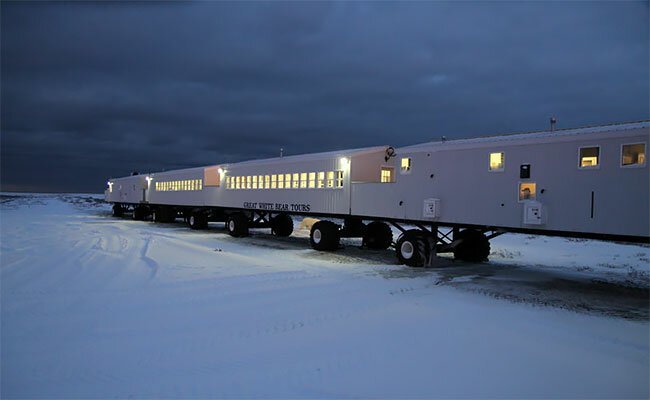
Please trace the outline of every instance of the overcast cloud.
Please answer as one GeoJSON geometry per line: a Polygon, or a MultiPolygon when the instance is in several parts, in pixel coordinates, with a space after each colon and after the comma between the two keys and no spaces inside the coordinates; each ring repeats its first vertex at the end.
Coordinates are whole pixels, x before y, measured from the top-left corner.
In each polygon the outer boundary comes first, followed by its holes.
{"type": "Polygon", "coordinates": [[[550,115],[558,116],[560,128],[649,119],[649,2],[496,2],[332,3],[290,2],[79,3],[2,3],[1,190],[76,191],[101,192],[108,177],[127,175],[133,170],[152,171],[279,155],[280,146],[291,154],[387,144],[397,146],[447,138],[547,129],[550,115]]]}

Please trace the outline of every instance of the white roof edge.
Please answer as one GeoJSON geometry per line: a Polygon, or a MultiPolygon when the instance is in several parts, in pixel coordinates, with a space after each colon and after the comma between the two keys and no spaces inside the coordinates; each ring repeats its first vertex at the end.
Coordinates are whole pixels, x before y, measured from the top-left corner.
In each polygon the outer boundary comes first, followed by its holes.
{"type": "Polygon", "coordinates": [[[388,147],[388,145],[378,146],[352,149],[345,149],[327,152],[309,153],[280,157],[276,157],[264,159],[255,159],[225,164],[230,167],[237,166],[243,166],[267,163],[284,162],[296,162],[347,156],[353,156],[361,154],[383,151],[388,147]]]}
{"type": "Polygon", "coordinates": [[[548,137],[563,137],[582,134],[617,131],[622,131],[634,129],[650,128],[650,121],[641,121],[637,122],[623,123],[604,125],[583,127],[577,128],[569,128],[557,129],[553,131],[536,131],[517,133],[490,135],[472,138],[450,139],[444,142],[436,141],[427,142],[401,147],[400,150],[416,149],[422,147],[445,144],[449,145],[462,144],[481,143],[493,141],[504,141],[515,140],[532,139],[548,137]]]}

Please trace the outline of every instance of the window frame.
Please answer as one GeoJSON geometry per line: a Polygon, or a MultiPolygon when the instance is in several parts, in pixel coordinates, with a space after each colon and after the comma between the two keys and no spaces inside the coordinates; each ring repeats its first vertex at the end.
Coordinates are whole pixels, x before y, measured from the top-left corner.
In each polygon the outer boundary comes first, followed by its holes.
{"type": "Polygon", "coordinates": [[[516,193],[518,203],[523,203],[527,201],[537,201],[537,182],[535,181],[523,181],[519,180],[517,184],[517,195],[516,193]],[[524,184],[533,184],[535,187],[535,197],[532,199],[520,199],[521,185],[524,184]]]}
{"type": "Polygon", "coordinates": [[[579,146],[578,149],[578,169],[581,170],[599,170],[602,163],[602,157],[601,146],[599,145],[587,145],[583,146],[579,146]],[[582,166],[582,161],[581,150],[583,149],[587,149],[589,148],[598,148],[598,161],[597,165],[593,166],[582,166]]]}
{"type": "Polygon", "coordinates": [[[391,166],[381,166],[380,169],[380,183],[395,183],[396,179],[395,178],[395,167],[391,166]],[[390,173],[390,180],[386,182],[382,181],[383,176],[381,174],[385,171],[389,171],[390,173]]]}
{"type": "Polygon", "coordinates": [[[402,175],[406,175],[411,173],[413,168],[413,158],[411,157],[401,157],[400,160],[400,174],[402,175]],[[408,159],[409,161],[408,169],[404,170],[404,167],[402,166],[402,162],[404,159],[408,159]]]}
{"type": "Polygon", "coordinates": [[[505,151],[489,151],[488,156],[488,171],[492,173],[497,173],[506,171],[505,170],[505,151]],[[502,164],[501,168],[496,169],[492,169],[491,166],[491,158],[492,154],[502,154],[502,164]]]}
{"type": "Polygon", "coordinates": [[[619,167],[626,169],[643,168],[647,165],[647,148],[648,150],[647,142],[631,142],[629,143],[622,143],[620,146],[620,152],[619,167]],[[643,143],[644,147],[644,162],[641,164],[634,164],[624,165],[623,162],[623,147],[627,145],[638,145],[643,143]]]}

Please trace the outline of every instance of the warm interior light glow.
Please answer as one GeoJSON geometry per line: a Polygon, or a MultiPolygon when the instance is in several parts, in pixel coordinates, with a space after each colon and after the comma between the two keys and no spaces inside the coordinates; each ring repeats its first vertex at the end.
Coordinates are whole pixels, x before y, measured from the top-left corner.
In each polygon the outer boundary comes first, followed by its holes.
{"type": "Polygon", "coordinates": [[[598,162],[597,161],[597,157],[582,157],[581,164],[582,167],[592,166],[596,166],[598,162]]]}
{"type": "Polygon", "coordinates": [[[580,162],[579,166],[582,168],[597,167],[599,164],[599,155],[600,151],[599,147],[584,147],[580,149],[580,162]]]}
{"type": "Polygon", "coordinates": [[[401,161],[401,172],[404,173],[410,172],[411,168],[411,158],[402,158],[401,161]]]}
{"type": "Polygon", "coordinates": [[[504,153],[502,152],[497,152],[495,153],[490,153],[490,160],[489,167],[490,171],[502,171],[504,168],[504,153]]]}

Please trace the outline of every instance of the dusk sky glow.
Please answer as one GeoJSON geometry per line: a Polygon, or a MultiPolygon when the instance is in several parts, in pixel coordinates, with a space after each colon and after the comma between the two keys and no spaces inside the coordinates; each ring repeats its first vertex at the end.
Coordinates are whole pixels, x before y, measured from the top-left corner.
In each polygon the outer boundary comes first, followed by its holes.
{"type": "Polygon", "coordinates": [[[309,2],[21,3],[1,2],[1,190],[102,193],[107,178],[128,175],[132,170],[147,172],[277,156],[283,147],[285,155],[379,145],[401,146],[435,140],[547,129],[550,115],[557,116],[559,128],[649,120],[649,2],[309,2]]]}

